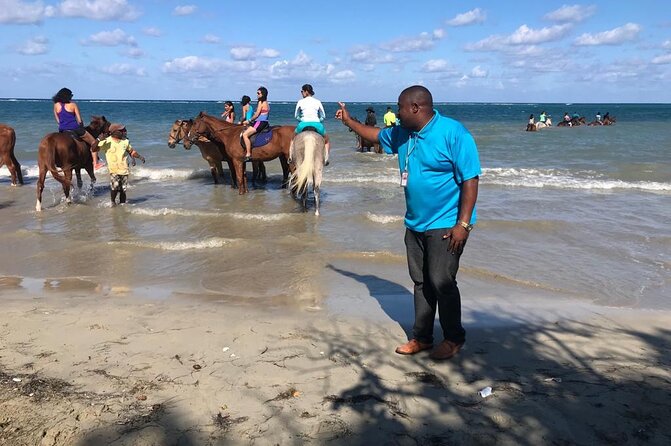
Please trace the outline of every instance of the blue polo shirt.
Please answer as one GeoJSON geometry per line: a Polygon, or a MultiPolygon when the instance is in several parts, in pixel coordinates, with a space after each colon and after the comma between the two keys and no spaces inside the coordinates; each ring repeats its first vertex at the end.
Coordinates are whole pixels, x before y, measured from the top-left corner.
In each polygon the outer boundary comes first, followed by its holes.
{"type": "MultiPolygon", "coordinates": [[[[397,153],[400,171],[404,172],[407,163],[408,180],[405,189],[406,205],[405,226],[415,232],[424,232],[428,230],[453,227],[457,221],[462,183],[481,174],[481,168],[477,149],[474,139],[465,127],[456,120],[440,115],[438,111],[434,109],[434,116],[420,132],[412,132],[400,126],[382,129],[379,133],[379,140],[386,153],[397,153]]],[[[471,223],[476,222],[476,212],[474,208],[471,223]]]]}

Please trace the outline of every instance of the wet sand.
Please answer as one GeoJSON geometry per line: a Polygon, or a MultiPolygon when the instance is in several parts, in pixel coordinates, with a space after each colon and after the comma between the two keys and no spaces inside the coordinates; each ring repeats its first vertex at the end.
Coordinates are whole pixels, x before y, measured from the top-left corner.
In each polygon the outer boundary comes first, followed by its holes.
{"type": "Polygon", "coordinates": [[[550,291],[527,289],[482,281],[475,274],[460,273],[468,341],[461,354],[447,362],[432,362],[426,352],[406,358],[392,352],[405,338],[413,317],[408,275],[401,261],[382,264],[342,258],[332,261],[318,280],[326,299],[297,298],[290,303],[260,300],[240,303],[229,296],[172,294],[160,297],[149,289],[100,288],[85,281],[49,282],[59,290],[47,292],[35,284],[22,288],[20,278],[0,280],[3,307],[0,328],[0,444],[41,445],[399,444],[671,444],[671,367],[671,313],[601,307],[552,295],[550,291]],[[490,385],[493,395],[483,399],[477,392],[490,385]]]}

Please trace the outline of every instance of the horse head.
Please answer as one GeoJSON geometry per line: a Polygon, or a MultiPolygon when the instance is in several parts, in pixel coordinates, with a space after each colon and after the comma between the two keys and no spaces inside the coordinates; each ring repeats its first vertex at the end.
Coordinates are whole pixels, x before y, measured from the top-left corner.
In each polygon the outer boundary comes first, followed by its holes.
{"type": "Polygon", "coordinates": [[[197,142],[200,138],[209,136],[210,131],[209,127],[203,118],[207,116],[204,112],[200,112],[198,116],[194,119],[190,121],[190,125],[191,124],[184,137],[184,145],[185,149],[189,150],[193,144],[197,142]]]}
{"type": "Polygon", "coordinates": [[[108,136],[109,130],[111,123],[107,120],[105,116],[95,116],[95,115],[91,117],[91,122],[86,128],[89,133],[95,138],[96,138],[102,135],[104,136],[108,136]]]}
{"type": "MultiPolygon", "coordinates": [[[[187,136],[191,127],[194,121],[190,119],[188,120],[176,120],[171,128],[168,139],[168,148],[175,148],[176,144],[183,140],[186,148],[187,136]]],[[[189,150],[191,144],[189,142],[189,150]]]]}

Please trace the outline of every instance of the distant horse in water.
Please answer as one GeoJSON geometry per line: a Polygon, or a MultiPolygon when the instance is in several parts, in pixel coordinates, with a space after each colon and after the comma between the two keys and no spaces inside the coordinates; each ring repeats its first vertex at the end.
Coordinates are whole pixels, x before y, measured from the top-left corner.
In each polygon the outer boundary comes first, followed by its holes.
{"type": "MultiPolygon", "coordinates": [[[[381,154],[382,150],[381,145],[372,141],[365,139],[358,135],[356,135],[357,140],[358,144],[357,149],[358,152],[369,152],[373,149],[374,153],[381,154]]],[[[359,123],[362,122],[355,117],[352,117],[353,120],[359,123]]],[[[348,130],[352,133],[352,128],[348,130]]]]}
{"type": "Polygon", "coordinates": [[[305,130],[295,136],[291,144],[290,154],[290,158],[296,167],[289,180],[289,188],[294,196],[300,196],[303,208],[307,209],[308,186],[312,184],[315,202],[315,215],[319,216],[320,200],[320,187],[322,180],[322,176],[325,159],[325,140],[317,131],[305,130]]]}
{"type": "MultiPolygon", "coordinates": [[[[61,183],[67,203],[71,203],[69,194],[72,181],[72,170],[76,173],[78,187],[82,188],[81,168],[85,169],[91,180],[91,184],[95,184],[96,178],[94,174],[92,158],[90,147],[85,141],[74,137],[66,132],[48,133],[39,143],[37,160],[39,171],[37,186],[37,195],[36,210],[41,211],[42,194],[47,172],[51,172],[54,179],[61,183]],[[57,171],[58,166],[62,169],[62,174],[57,171]]],[[[93,116],[91,122],[85,129],[95,138],[108,131],[110,124],[105,117],[93,116]]]]}
{"type": "Polygon", "coordinates": [[[15,132],[13,128],[3,124],[0,124],[0,167],[6,164],[11,176],[11,186],[17,186],[17,183],[23,185],[24,183],[20,164],[14,154],[16,138],[15,132]]]}
{"type": "MultiPolygon", "coordinates": [[[[239,193],[244,194],[248,192],[244,161],[245,151],[241,142],[241,133],[247,127],[240,125],[232,124],[201,112],[193,121],[187,140],[194,143],[199,137],[204,136],[211,140],[218,141],[223,144],[226,155],[231,161],[235,172],[235,177],[239,179],[239,193]]],[[[264,145],[252,148],[252,161],[268,161],[279,157],[283,172],[283,187],[285,187],[288,179],[290,168],[287,161],[295,128],[294,126],[273,126],[271,139],[264,145]]]]}
{"type": "Polygon", "coordinates": [[[551,118],[547,117],[545,122],[543,122],[539,121],[535,123],[536,130],[538,130],[552,126],[552,123],[551,118]]]}

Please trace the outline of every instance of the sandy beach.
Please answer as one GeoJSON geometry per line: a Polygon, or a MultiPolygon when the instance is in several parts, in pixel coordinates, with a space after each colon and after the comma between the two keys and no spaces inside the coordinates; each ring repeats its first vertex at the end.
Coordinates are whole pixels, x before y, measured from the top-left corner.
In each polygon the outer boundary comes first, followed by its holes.
{"type": "Polygon", "coordinates": [[[432,362],[426,353],[407,358],[392,353],[396,345],[404,341],[412,318],[412,301],[405,269],[400,261],[382,267],[346,258],[333,261],[324,270],[320,279],[325,297],[278,302],[257,301],[241,304],[226,296],[174,294],[168,298],[152,297],[149,291],[99,286],[83,279],[51,280],[41,289],[20,287],[20,279],[2,278],[3,308],[0,324],[0,444],[31,445],[401,444],[670,444],[671,393],[669,312],[608,308],[531,291],[524,293],[486,282],[467,270],[460,276],[468,341],[462,353],[448,362],[432,362]],[[491,386],[492,396],[480,397],[479,390],[491,386]]]}

